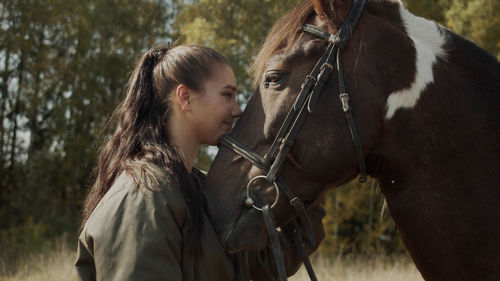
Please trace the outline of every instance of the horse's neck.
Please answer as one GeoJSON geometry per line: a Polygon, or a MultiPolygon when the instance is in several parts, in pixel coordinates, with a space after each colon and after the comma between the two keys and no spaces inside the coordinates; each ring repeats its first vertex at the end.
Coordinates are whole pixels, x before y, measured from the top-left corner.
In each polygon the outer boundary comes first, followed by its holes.
{"type": "Polygon", "coordinates": [[[498,160],[500,156],[500,68],[497,61],[476,46],[462,38],[445,30],[438,30],[445,40],[442,45],[430,44],[437,41],[415,35],[412,39],[417,49],[416,75],[414,83],[408,88],[388,95],[383,137],[378,147],[368,156],[367,163],[372,175],[381,180],[381,189],[386,199],[391,213],[409,250],[426,280],[496,280],[500,274],[500,200],[500,185],[497,181],[500,165],[498,160]],[[446,53],[439,53],[438,45],[446,53]]]}
{"type": "MultiPolygon", "coordinates": [[[[500,272],[494,273],[500,264],[500,246],[497,241],[500,236],[500,189],[496,179],[499,170],[498,163],[498,144],[479,138],[474,142],[474,134],[468,140],[450,138],[446,132],[440,133],[438,128],[434,135],[427,135],[430,131],[409,129],[419,127],[416,121],[408,126],[400,125],[406,129],[399,138],[395,137],[389,142],[398,149],[379,151],[379,171],[375,175],[381,182],[381,189],[387,201],[390,212],[408,249],[426,280],[495,280],[500,272]],[[441,145],[447,142],[449,147],[441,145]]],[[[453,126],[451,119],[443,122],[447,126],[453,126]]],[[[421,128],[426,127],[425,121],[421,128]]]]}
{"type": "Polygon", "coordinates": [[[437,63],[433,68],[435,82],[428,84],[413,108],[398,109],[392,118],[386,121],[384,138],[374,154],[377,159],[375,176],[379,178],[391,213],[409,250],[426,280],[494,280],[500,276],[500,203],[500,185],[498,181],[500,149],[500,124],[498,80],[492,80],[492,75],[485,74],[480,62],[462,56],[472,55],[460,53],[460,47],[449,52],[448,60],[437,63]]]}
{"type": "MultiPolygon", "coordinates": [[[[485,91],[491,95],[491,102],[500,102],[500,64],[496,58],[483,49],[482,49],[472,42],[456,34],[449,30],[443,30],[446,36],[446,44],[445,48],[447,52],[447,58],[444,62],[443,74],[447,74],[446,78],[450,78],[453,83],[466,87],[470,95],[480,94],[485,91]]],[[[463,90],[463,88],[458,88],[458,90],[463,90]]],[[[447,80],[443,80],[442,82],[447,82],[447,80]]],[[[481,95],[479,98],[483,98],[481,95]]]]}
{"type": "Polygon", "coordinates": [[[384,185],[382,189],[387,201],[391,215],[396,223],[402,238],[406,246],[426,280],[497,280],[500,273],[500,246],[498,242],[500,230],[499,214],[500,210],[498,206],[499,192],[494,192],[489,196],[483,193],[475,191],[476,186],[471,185],[469,189],[455,189],[447,183],[446,174],[441,178],[437,178],[432,182],[423,184],[416,182],[412,185],[395,182],[384,185]]]}

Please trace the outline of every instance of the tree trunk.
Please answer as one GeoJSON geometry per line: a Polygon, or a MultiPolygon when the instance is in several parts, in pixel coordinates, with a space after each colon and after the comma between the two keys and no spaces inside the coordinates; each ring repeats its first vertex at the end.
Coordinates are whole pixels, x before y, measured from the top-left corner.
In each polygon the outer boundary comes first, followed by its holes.
{"type": "Polygon", "coordinates": [[[10,74],[9,68],[10,56],[10,49],[6,49],[5,63],[4,70],[2,74],[2,80],[1,91],[2,97],[0,101],[0,162],[0,169],[4,167],[5,160],[4,157],[4,144],[5,146],[4,139],[5,135],[4,120],[6,107],[6,103],[8,98],[8,82],[10,74]]]}
{"type": "Polygon", "coordinates": [[[18,90],[16,94],[14,109],[14,113],[12,117],[13,127],[12,134],[12,138],[10,154],[10,165],[9,170],[13,179],[13,175],[12,175],[15,163],[15,152],[17,140],[18,121],[17,121],[20,109],[20,100],[23,83],[24,54],[22,53],[20,62],[18,68],[18,75],[19,80],[18,83],[18,90]]]}

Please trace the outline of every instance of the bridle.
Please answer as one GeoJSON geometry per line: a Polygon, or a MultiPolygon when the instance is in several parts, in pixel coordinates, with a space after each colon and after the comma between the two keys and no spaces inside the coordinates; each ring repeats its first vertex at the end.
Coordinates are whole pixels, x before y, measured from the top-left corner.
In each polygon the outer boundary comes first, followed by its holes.
{"type": "MultiPolygon", "coordinates": [[[[282,251],[280,246],[279,237],[271,210],[278,202],[280,189],[288,198],[290,203],[298,213],[300,219],[307,228],[310,242],[313,246],[317,244],[306,210],[304,202],[293,193],[279,174],[282,165],[308,115],[313,112],[323,87],[334,69],[334,62],[337,66],[339,89],[339,96],[349,129],[356,153],[360,170],[360,182],[366,182],[366,169],[361,145],[349,102],[349,96],[345,89],[344,79],[341,62],[341,49],[346,46],[359,19],[365,8],[366,0],[353,0],[349,13],[336,34],[332,34],[316,26],[307,24],[301,27],[299,31],[307,33],[324,40],[328,42],[328,46],[302,85],[301,90],[280,129],[267,154],[263,157],[258,154],[228,135],[221,136],[220,143],[246,159],[261,170],[265,175],[256,176],[247,183],[245,204],[262,212],[273,251],[280,280],[287,280],[282,251]],[[258,179],[265,179],[274,186],[276,193],[275,201],[271,206],[267,205],[261,208],[256,206],[250,195],[251,184],[258,179]]],[[[311,280],[317,280],[308,258],[304,253],[303,242],[297,228],[295,220],[294,241],[303,260],[311,280]]]]}

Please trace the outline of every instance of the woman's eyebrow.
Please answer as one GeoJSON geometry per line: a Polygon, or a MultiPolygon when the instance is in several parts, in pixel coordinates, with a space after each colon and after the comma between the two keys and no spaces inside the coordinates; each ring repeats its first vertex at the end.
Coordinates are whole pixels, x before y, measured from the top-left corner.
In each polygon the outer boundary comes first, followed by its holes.
{"type": "Polygon", "coordinates": [[[237,91],[237,88],[233,85],[227,84],[229,85],[226,85],[220,88],[223,89],[229,89],[235,92],[237,91]]]}

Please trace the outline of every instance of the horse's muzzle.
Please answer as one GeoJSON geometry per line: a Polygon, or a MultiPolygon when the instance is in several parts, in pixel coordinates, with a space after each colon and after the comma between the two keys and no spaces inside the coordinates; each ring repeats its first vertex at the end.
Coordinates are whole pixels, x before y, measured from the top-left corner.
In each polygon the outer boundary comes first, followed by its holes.
{"type": "Polygon", "coordinates": [[[252,208],[245,212],[236,222],[231,230],[223,238],[223,246],[228,253],[233,253],[247,249],[256,251],[264,248],[267,242],[267,237],[265,227],[261,213],[252,208]]]}

